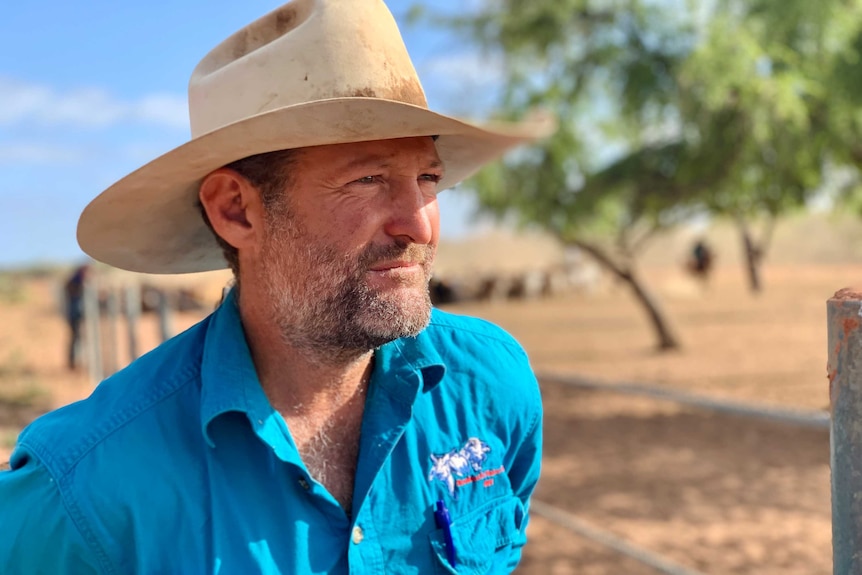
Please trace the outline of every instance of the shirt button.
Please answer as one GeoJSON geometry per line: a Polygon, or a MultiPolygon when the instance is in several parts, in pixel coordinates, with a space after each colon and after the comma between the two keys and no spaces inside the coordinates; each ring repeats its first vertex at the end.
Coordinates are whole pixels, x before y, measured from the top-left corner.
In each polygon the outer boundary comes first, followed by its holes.
{"type": "Polygon", "coordinates": [[[306,490],[307,491],[311,488],[308,482],[304,477],[300,477],[298,481],[298,482],[302,489],[306,490]]]}
{"type": "Polygon", "coordinates": [[[352,542],[357,545],[363,541],[364,537],[364,533],[360,526],[355,526],[352,531],[352,542]]]}

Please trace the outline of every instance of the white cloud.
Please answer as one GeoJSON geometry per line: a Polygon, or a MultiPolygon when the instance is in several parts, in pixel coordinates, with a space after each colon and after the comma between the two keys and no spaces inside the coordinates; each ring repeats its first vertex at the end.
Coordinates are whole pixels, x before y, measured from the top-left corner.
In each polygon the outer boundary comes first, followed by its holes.
{"type": "Polygon", "coordinates": [[[172,94],[151,94],[139,100],[133,108],[133,115],[141,120],[178,128],[188,128],[189,122],[187,100],[172,94]]]}
{"type": "Polygon", "coordinates": [[[52,165],[65,164],[73,164],[79,162],[84,156],[83,152],[73,149],[64,147],[31,143],[16,143],[12,144],[0,144],[0,165],[7,164],[48,164],[52,165]]]}
{"type": "Polygon", "coordinates": [[[105,90],[94,88],[85,88],[65,94],[54,94],[49,92],[47,97],[41,100],[38,107],[33,106],[30,110],[30,119],[54,125],[60,124],[75,125],[79,124],[88,127],[104,127],[115,123],[121,120],[126,111],[127,106],[115,100],[105,90]]]}
{"type": "Polygon", "coordinates": [[[117,98],[105,89],[96,87],[84,87],[61,93],[48,86],[24,82],[6,77],[0,77],[0,125],[24,125],[29,123],[48,126],[69,125],[78,127],[99,128],[127,122],[132,122],[177,128],[188,128],[188,120],[185,98],[172,94],[150,94],[135,100],[127,101],[117,98]]]}

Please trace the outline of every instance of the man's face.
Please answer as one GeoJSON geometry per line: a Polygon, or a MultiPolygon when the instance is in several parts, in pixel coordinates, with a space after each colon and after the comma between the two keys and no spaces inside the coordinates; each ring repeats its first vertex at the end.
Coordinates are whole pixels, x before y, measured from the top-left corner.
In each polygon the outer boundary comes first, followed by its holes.
{"type": "Polygon", "coordinates": [[[439,215],[435,188],[444,171],[431,138],[425,137],[314,147],[300,150],[290,170],[292,183],[268,213],[265,238],[259,254],[264,284],[271,308],[287,343],[309,351],[349,355],[365,352],[400,337],[417,334],[429,323],[431,305],[427,289],[439,234],[439,215]]]}

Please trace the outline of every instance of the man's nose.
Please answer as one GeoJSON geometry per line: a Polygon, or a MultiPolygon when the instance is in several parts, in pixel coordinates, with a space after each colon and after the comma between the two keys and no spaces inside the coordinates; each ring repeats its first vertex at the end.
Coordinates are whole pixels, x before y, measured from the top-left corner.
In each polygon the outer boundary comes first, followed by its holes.
{"type": "Polygon", "coordinates": [[[404,239],[416,244],[424,245],[432,242],[439,217],[437,204],[436,195],[428,190],[423,190],[418,181],[407,179],[391,183],[390,196],[389,216],[384,227],[385,232],[391,237],[404,239]]]}

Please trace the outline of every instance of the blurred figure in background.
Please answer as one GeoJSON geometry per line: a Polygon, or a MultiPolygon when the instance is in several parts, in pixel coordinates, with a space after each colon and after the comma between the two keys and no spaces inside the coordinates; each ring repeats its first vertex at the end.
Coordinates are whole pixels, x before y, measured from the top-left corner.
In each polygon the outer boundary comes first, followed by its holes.
{"type": "Polygon", "coordinates": [[[89,274],[89,265],[85,264],[76,268],[64,285],[65,318],[69,327],[69,337],[67,363],[69,369],[73,370],[80,366],[81,346],[81,327],[84,316],[84,301],[85,283],[89,274]]]}
{"type": "Polygon", "coordinates": [[[708,277],[713,264],[714,256],[711,249],[703,239],[699,239],[695,243],[692,249],[691,256],[687,266],[689,270],[695,277],[701,279],[705,284],[708,280],[708,277]]]}

